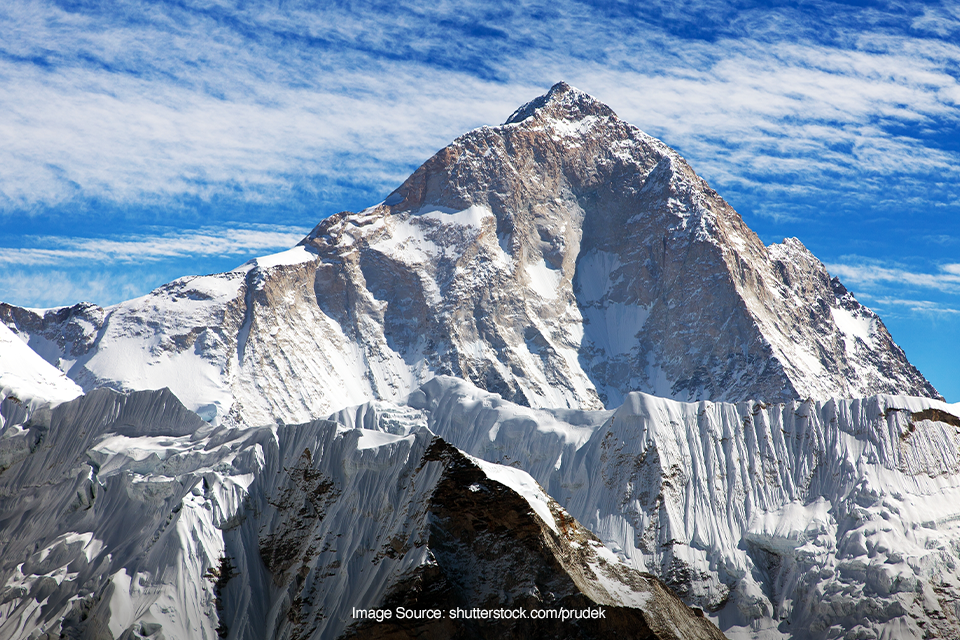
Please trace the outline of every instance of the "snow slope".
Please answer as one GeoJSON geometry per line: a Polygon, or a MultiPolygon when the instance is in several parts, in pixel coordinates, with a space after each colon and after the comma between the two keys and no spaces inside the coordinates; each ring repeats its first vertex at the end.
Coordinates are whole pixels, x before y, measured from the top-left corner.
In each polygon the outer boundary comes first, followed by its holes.
{"type": "Polygon", "coordinates": [[[36,444],[35,434],[31,434],[21,426],[36,414],[44,414],[57,405],[73,399],[82,394],[82,389],[60,371],[45,361],[4,326],[0,326],[0,473],[27,455],[36,444]]]}
{"type": "Polygon", "coordinates": [[[0,400],[31,404],[43,403],[55,405],[75,398],[82,393],[82,389],[59,370],[49,364],[19,339],[5,326],[0,325],[0,400]]]}

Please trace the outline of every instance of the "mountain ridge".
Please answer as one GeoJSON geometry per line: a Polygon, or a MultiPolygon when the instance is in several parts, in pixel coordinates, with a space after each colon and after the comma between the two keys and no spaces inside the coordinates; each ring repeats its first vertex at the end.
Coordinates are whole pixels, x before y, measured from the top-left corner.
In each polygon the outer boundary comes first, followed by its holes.
{"type": "MultiPolygon", "coordinates": [[[[563,271],[562,278],[587,291],[592,286],[576,273],[582,259],[610,248],[637,217],[658,215],[643,231],[660,228],[675,236],[686,232],[701,244],[716,246],[722,255],[709,257],[713,267],[708,276],[724,270],[734,282],[725,302],[742,300],[737,329],[743,336],[741,343],[758,340],[768,342],[753,359],[767,364],[764,372],[752,378],[753,389],[746,385],[725,397],[719,390],[726,380],[712,384],[706,379],[708,372],[688,361],[671,373],[672,387],[657,387],[656,372],[644,372],[643,353],[634,354],[629,368],[639,374],[630,387],[677,398],[742,399],[750,395],[768,400],[807,396],[858,395],[856,391],[905,390],[940,397],[910,364],[872,312],[857,304],[853,311],[875,323],[878,339],[890,353],[871,364],[900,378],[897,383],[883,385],[880,374],[862,384],[844,383],[852,368],[845,357],[847,339],[834,330],[806,353],[796,354],[790,342],[814,343],[817,335],[768,335],[778,333],[776,319],[770,319],[770,306],[793,302],[795,317],[803,305],[790,290],[799,281],[805,288],[802,292],[821,304],[821,323],[829,330],[832,289],[827,271],[796,239],[766,248],[736,213],[697,175],[681,157],[660,142],[618,119],[612,109],[561,82],[546,95],[523,106],[502,127],[483,127],[463,135],[426,162],[379,206],[356,215],[373,216],[415,215],[419,211],[432,208],[455,211],[481,205],[494,214],[498,245],[522,266],[538,267],[528,257],[542,258],[547,271],[563,271]],[[611,194],[596,194],[613,184],[633,198],[665,187],[664,202],[642,202],[655,212],[637,212],[635,206],[591,216],[584,211],[611,194]],[[563,140],[574,125],[588,127],[605,117],[604,127],[614,132],[596,134],[605,145],[593,144],[587,154],[564,156],[563,140]],[[608,166],[603,177],[582,156],[616,155],[623,150],[617,146],[638,146],[640,158],[628,167],[608,166]],[[800,369],[812,359],[816,364],[825,359],[834,367],[829,386],[818,385],[800,369]],[[567,216],[551,221],[551,188],[572,203],[567,216]],[[535,187],[522,179],[525,174],[553,182],[545,190],[523,199],[535,187]],[[572,194],[563,178],[570,175],[586,185],[587,194],[572,194]],[[768,324],[758,337],[748,324],[761,322],[768,324]],[[556,233],[563,222],[583,233],[556,233]],[[782,393],[771,384],[755,384],[761,378],[776,379],[782,393]],[[524,214],[539,204],[542,210],[524,218],[524,214]],[[534,142],[529,139],[540,130],[547,131],[534,142]],[[749,278],[762,281],[751,289],[749,278]],[[549,167],[538,174],[536,164],[549,167]],[[684,207],[673,196],[689,201],[684,207]],[[534,150],[535,160],[524,150],[534,150]],[[521,178],[512,182],[512,172],[521,178]]],[[[636,319],[646,315],[657,296],[669,298],[678,282],[704,252],[689,256],[689,247],[677,246],[686,255],[666,278],[652,272],[646,283],[632,283],[639,292],[618,291],[617,311],[630,311],[636,319]],[[657,277],[669,281],[658,288],[657,277]]],[[[484,378],[505,378],[503,367],[488,366],[480,373],[458,365],[441,372],[462,376],[489,388],[484,378]]],[[[336,250],[322,239],[328,229],[338,226],[339,218],[318,226],[304,242],[322,253],[336,250]]],[[[672,338],[668,326],[676,319],[664,316],[650,333],[646,353],[656,353],[656,344],[672,338]]],[[[665,246],[658,256],[655,250],[633,261],[633,271],[642,272],[653,261],[654,271],[668,264],[665,246]]],[[[575,295],[578,307],[598,307],[593,299],[575,295]]],[[[745,362],[724,371],[731,382],[745,362]]],[[[693,317],[696,330],[709,330],[709,323],[693,317]]],[[[580,359],[588,359],[591,345],[579,345],[580,359]]],[[[615,404],[629,385],[622,386],[608,401],[615,404]]],[[[605,382],[589,370],[584,372],[590,383],[605,382]]],[[[702,303],[694,300],[688,315],[695,316],[702,303]]],[[[600,276],[621,277],[626,267],[600,276]]],[[[563,337],[550,341],[555,351],[560,350],[563,337]]],[[[565,363],[554,358],[553,367],[562,372],[565,363]]],[[[505,398],[517,392],[504,382],[505,398]]],[[[594,162],[599,165],[616,163],[617,157],[594,162]]],[[[575,331],[567,331],[567,343],[575,343],[575,331]]],[[[853,336],[850,351],[863,348],[853,336]]],[[[527,318],[529,326],[537,326],[534,316],[527,318]]],[[[719,360],[730,354],[709,354],[719,360]]],[[[491,262],[495,262],[495,248],[491,247],[491,262]]],[[[553,327],[554,333],[563,333],[563,327],[553,327]]],[[[696,288],[685,282],[688,293],[696,288]]],[[[623,248],[613,259],[623,258],[623,248]]],[[[509,343],[509,339],[487,341],[509,343]]]]}
{"type": "Polygon", "coordinates": [[[669,147],[619,119],[607,105],[563,83],[517,110],[503,125],[469,131],[429,159],[381,203],[358,213],[342,212],[322,220],[297,248],[248,263],[229,273],[179,279],[140,298],[105,309],[87,305],[40,312],[0,304],[0,319],[34,349],[88,390],[104,384],[123,391],[169,386],[193,409],[233,423],[296,422],[371,398],[398,399],[434,375],[455,375],[521,404],[598,409],[619,404],[628,392],[639,390],[680,400],[721,400],[853,397],[893,391],[940,398],[938,393],[908,361],[875,314],[857,302],[796,239],[765,247],[740,216],[669,147]],[[182,380],[185,368],[197,374],[182,380]]]}

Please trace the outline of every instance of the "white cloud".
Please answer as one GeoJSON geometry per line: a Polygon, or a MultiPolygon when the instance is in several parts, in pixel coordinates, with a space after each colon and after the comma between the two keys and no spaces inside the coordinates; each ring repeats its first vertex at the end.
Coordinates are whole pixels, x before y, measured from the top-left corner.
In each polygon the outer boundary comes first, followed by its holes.
{"type": "MultiPolygon", "coordinates": [[[[362,175],[367,184],[395,186],[409,171],[409,165],[423,160],[459,132],[476,124],[459,115],[451,95],[423,96],[424,85],[414,77],[390,74],[411,89],[387,102],[333,92],[273,86],[271,105],[242,99],[224,100],[186,88],[157,86],[137,79],[117,78],[109,95],[88,89],[97,79],[93,72],[72,70],[57,78],[17,77],[21,70],[0,63],[0,76],[22,91],[0,95],[0,110],[9,114],[0,124],[0,188],[7,210],[29,208],[33,203],[56,204],[80,194],[120,202],[136,202],[154,195],[176,198],[185,195],[205,196],[241,188],[249,199],[287,198],[292,187],[308,187],[316,176],[362,175]],[[426,118],[437,124],[428,128],[426,118]]],[[[497,92],[477,91],[487,97],[474,103],[466,118],[476,118],[476,112],[503,119],[509,100],[496,101],[497,92]]],[[[447,90],[460,86],[464,95],[472,91],[467,78],[447,78],[447,90]]]]}
{"type": "Polygon", "coordinates": [[[889,284],[934,289],[947,294],[960,294],[960,265],[954,264],[942,265],[940,273],[921,273],[900,268],[883,266],[878,264],[834,264],[826,264],[829,272],[847,282],[863,286],[878,285],[885,283],[889,284]]]}
{"type": "Polygon", "coordinates": [[[957,6],[948,6],[941,7],[924,7],[923,15],[915,18],[911,23],[911,27],[920,32],[932,33],[942,37],[946,37],[960,30],[960,10],[957,6]]]}
{"type": "Polygon", "coordinates": [[[960,316],[960,310],[935,301],[897,298],[898,297],[878,296],[880,297],[869,297],[876,305],[891,308],[896,308],[916,314],[927,316],[942,316],[955,317],[960,316]]]}
{"type": "Polygon", "coordinates": [[[699,164],[709,167],[708,173],[730,180],[755,175],[769,177],[796,175],[809,182],[829,172],[851,180],[864,173],[891,175],[935,172],[960,175],[960,158],[956,153],[931,147],[926,141],[891,132],[888,125],[930,124],[944,118],[957,125],[957,80],[944,69],[960,60],[960,48],[944,45],[935,50],[900,53],[843,51],[818,45],[763,44],[733,41],[718,43],[717,50],[703,56],[701,72],[683,68],[666,68],[655,74],[632,74],[600,68],[583,70],[580,74],[599,96],[608,95],[621,115],[699,157],[699,164]]]}
{"type": "MultiPolygon", "coordinates": [[[[44,2],[15,2],[0,20],[13,30],[6,49],[17,56],[0,62],[0,82],[15,89],[0,96],[0,208],[16,213],[85,196],[121,202],[240,192],[244,198],[270,201],[344,175],[387,192],[413,167],[460,133],[477,125],[499,123],[518,105],[562,78],[610,103],[622,116],[683,150],[710,179],[755,190],[846,191],[863,187],[865,199],[878,195],[862,179],[865,174],[958,177],[960,157],[925,140],[895,132],[891,124],[937,128],[944,120],[956,127],[960,88],[952,70],[960,63],[960,47],[945,41],[864,28],[837,43],[825,44],[808,38],[809,27],[787,10],[734,14],[753,38],[723,33],[713,41],[681,38],[632,14],[626,4],[594,9],[577,3],[521,2],[508,8],[478,3],[430,7],[394,5],[361,14],[335,5],[264,5],[123,3],[125,14],[66,12],[44,2]],[[505,35],[492,47],[458,23],[484,16],[505,35]],[[615,42],[609,36],[612,24],[620,25],[615,42]]],[[[694,6],[720,21],[732,11],[723,2],[694,6]]]]}
{"type": "Polygon", "coordinates": [[[295,245],[309,232],[308,228],[280,228],[266,229],[206,228],[193,231],[163,235],[117,238],[88,238],[44,237],[32,238],[31,244],[40,245],[29,248],[0,248],[0,264],[22,268],[30,266],[47,267],[76,264],[93,265],[108,265],[118,263],[138,263],[184,258],[198,258],[236,256],[248,256],[252,253],[286,249],[295,245]]]}
{"type": "Polygon", "coordinates": [[[94,302],[98,304],[110,304],[137,297],[161,284],[153,274],[139,270],[127,271],[67,268],[38,271],[31,269],[5,269],[4,277],[0,283],[0,300],[40,308],[46,308],[70,305],[80,301],[94,302]]]}

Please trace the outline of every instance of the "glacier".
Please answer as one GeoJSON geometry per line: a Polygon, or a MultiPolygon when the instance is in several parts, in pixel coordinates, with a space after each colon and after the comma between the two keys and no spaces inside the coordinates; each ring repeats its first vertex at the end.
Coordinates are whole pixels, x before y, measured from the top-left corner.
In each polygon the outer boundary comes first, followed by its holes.
{"type": "Polygon", "coordinates": [[[0,638],[92,637],[173,639],[378,637],[385,629],[412,637],[425,632],[451,637],[467,628],[473,637],[654,637],[674,640],[723,638],[715,626],[694,615],[656,577],[633,570],[580,525],[525,472],[469,457],[419,425],[402,435],[350,427],[333,421],[248,429],[213,427],[185,408],[168,390],[122,394],[102,388],[5,428],[27,432],[33,445],[0,476],[0,638]],[[524,622],[478,625],[446,619],[433,622],[364,624],[354,610],[442,608],[594,608],[603,604],[611,620],[545,624],[524,622]]]}
{"type": "Polygon", "coordinates": [[[960,407],[931,399],[884,395],[861,399],[779,403],[683,403],[635,392],[615,411],[536,410],[518,406],[454,378],[436,378],[414,392],[402,406],[377,401],[330,416],[343,423],[396,434],[423,424],[468,454],[527,470],[558,502],[630,566],[659,575],[687,602],[707,610],[729,638],[926,637],[933,630],[948,638],[960,634],[960,407]]]}
{"type": "MultiPolygon", "coordinates": [[[[517,405],[456,378],[438,376],[400,402],[370,401],[307,424],[241,429],[213,426],[185,409],[169,391],[121,394],[104,389],[35,414],[11,413],[0,441],[5,446],[13,434],[31,445],[0,476],[0,528],[4,552],[0,570],[0,635],[7,638],[101,623],[113,637],[160,628],[167,638],[216,637],[217,630],[239,637],[337,637],[350,626],[346,609],[384,602],[392,585],[432,564],[424,504],[439,480],[422,469],[431,441],[443,442],[475,474],[461,483],[468,493],[478,491],[477,479],[509,488],[539,525],[540,535],[558,534],[563,522],[582,522],[575,541],[593,541],[594,562],[659,577],[686,602],[705,611],[729,638],[927,637],[956,635],[960,584],[960,407],[931,399],[900,396],[774,404],[681,402],[633,392],[617,410],[535,409],[517,405]]],[[[594,601],[642,606],[630,579],[618,579],[594,601]]]]}

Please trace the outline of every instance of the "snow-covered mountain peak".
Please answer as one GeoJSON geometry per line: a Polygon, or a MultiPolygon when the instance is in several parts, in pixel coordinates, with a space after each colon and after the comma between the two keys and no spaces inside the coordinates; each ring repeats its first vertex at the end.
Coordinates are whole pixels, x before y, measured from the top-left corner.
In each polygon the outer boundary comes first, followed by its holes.
{"type": "Polygon", "coordinates": [[[801,397],[860,396],[881,392],[938,395],[893,342],[881,322],[832,281],[824,266],[796,240],[766,247],[737,214],[675,151],[622,120],[598,100],[560,83],[547,94],[525,105],[504,125],[470,130],[429,159],[383,201],[358,213],[342,212],[323,220],[295,249],[255,261],[227,275],[182,279],[141,298],[108,309],[38,312],[0,305],[0,317],[19,336],[86,389],[106,385],[122,390],[168,387],[207,419],[240,424],[294,423],[371,399],[398,400],[435,375],[453,375],[524,406],[593,409],[618,406],[632,390],[679,399],[782,401],[801,397]]]}
{"type": "Polygon", "coordinates": [[[578,121],[590,116],[597,117],[616,116],[611,108],[590,95],[575,88],[562,81],[552,86],[548,93],[533,100],[521,106],[506,120],[505,125],[517,124],[533,117],[543,120],[555,120],[578,121]]]}

